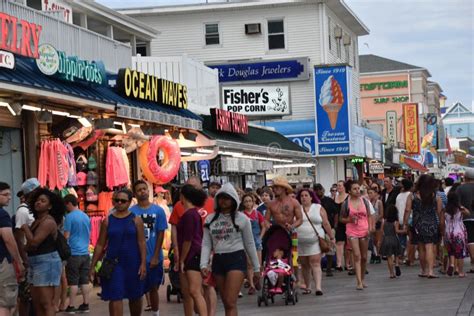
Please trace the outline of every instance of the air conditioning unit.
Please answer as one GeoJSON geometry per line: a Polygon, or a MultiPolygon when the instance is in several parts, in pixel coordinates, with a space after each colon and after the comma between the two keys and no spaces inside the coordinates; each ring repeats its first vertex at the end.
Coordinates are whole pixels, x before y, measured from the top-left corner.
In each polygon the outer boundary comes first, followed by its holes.
{"type": "Polygon", "coordinates": [[[261,34],[261,24],[259,23],[254,23],[250,24],[245,24],[245,33],[248,35],[257,34],[261,34]]]}
{"type": "Polygon", "coordinates": [[[351,37],[349,35],[345,34],[343,36],[343,44],[344,46],[348,46],[351,45],[351,37]]]}
{"type": "Polygon", "coordinates": [[[334,29],[334,37],[337,38],[342,38],[343,32],[342,33],[342,28],[338,26],[337,25],[334,29]]]}

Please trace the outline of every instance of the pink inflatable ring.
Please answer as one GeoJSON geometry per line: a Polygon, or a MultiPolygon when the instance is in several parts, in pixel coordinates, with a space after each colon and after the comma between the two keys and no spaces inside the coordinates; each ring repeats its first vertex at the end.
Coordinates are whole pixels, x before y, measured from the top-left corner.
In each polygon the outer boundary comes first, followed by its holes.
{"type": "Polygon", "coordinates": [[[181,155],[179,146],[176,141],[165,136],[153,136],[149,142],[149,147],[147,153],[147,162],[148,168],[156,182],[156,184],[165,184],[171,181],[178,173],[181,160],[181,155]],[[163,160],[160,166],[157,160],[157,155],[158,157],[161,150],[164,155],[163,160]]]}

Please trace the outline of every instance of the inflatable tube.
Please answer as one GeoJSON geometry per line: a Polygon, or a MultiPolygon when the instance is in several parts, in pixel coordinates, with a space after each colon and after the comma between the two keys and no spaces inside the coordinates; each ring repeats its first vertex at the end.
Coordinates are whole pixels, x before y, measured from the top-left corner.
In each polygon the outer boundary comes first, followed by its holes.
{"type": "Polygon", "coordinates": [[[149,150],[149,142],[147,141],[139,148],[138,157],[141,170],[144,178],[151,183],[156,183],[157,181],[151,172],[148,167],[147,154],[149,150]]]}
{"type": "Polygon", "coordinates": [[[147,156],[148,167],[152,175],[156,180],[155,184],[165,184],[171,181],[178,173],[181,161],[181,155],[179,146],[176,141],[165,136],[153,136],[149,142],[149,146],[147,156]],[[161,150],[164,155],[161,167],[158,163],[157,158],[159,154],[161,150]]]}

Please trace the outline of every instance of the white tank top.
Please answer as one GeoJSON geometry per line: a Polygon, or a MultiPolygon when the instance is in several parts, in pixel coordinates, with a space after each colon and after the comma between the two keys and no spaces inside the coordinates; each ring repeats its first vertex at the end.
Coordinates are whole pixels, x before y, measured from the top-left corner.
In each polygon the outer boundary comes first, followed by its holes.
{"type": "MultiPolygon", "coordinates": [[[[307,217],[304,213],[304,210],[302,206],[302,213],[303,211],[302,218],[303,220],[301,225],[297,228],[298,241],[302,243],[309,242],[313,242],[317,241],[316,235],[307,217]]],[[[320,211],[322,206],[319,204],[312,204],[307,214],[316,229],[321,237],[324,237],[325,233],[322,227],[322,219],[320,211]]]]}

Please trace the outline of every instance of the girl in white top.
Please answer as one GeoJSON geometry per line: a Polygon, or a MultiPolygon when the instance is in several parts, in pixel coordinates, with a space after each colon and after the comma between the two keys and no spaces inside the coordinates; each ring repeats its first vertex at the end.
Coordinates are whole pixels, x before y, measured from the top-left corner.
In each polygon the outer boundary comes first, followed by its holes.
{"type": "Polygon", "coordinates": [[[323,295],[321,288],[322,271],[321,270],[321,260],[322,254],[319,244],[319,240],[311,224],[312,223],[317,231],[319,236],[325,238],[325,231],[330,236],[331,242],[335,248],[335,240],[327,216],[325,209],[319,203],[319,201],[313,192],[308,189],[303,189],[298,193],[297,200],[301,203],[303,211],[303,220],[302,225],[297,228],[298,240],[298,257],[302,267],[303,276],[306,286],[303,290],[303,294],[311,294],[310,284],[311,284],[310,276],[312,273],[316,287],[316,295],[323,295]]]}

